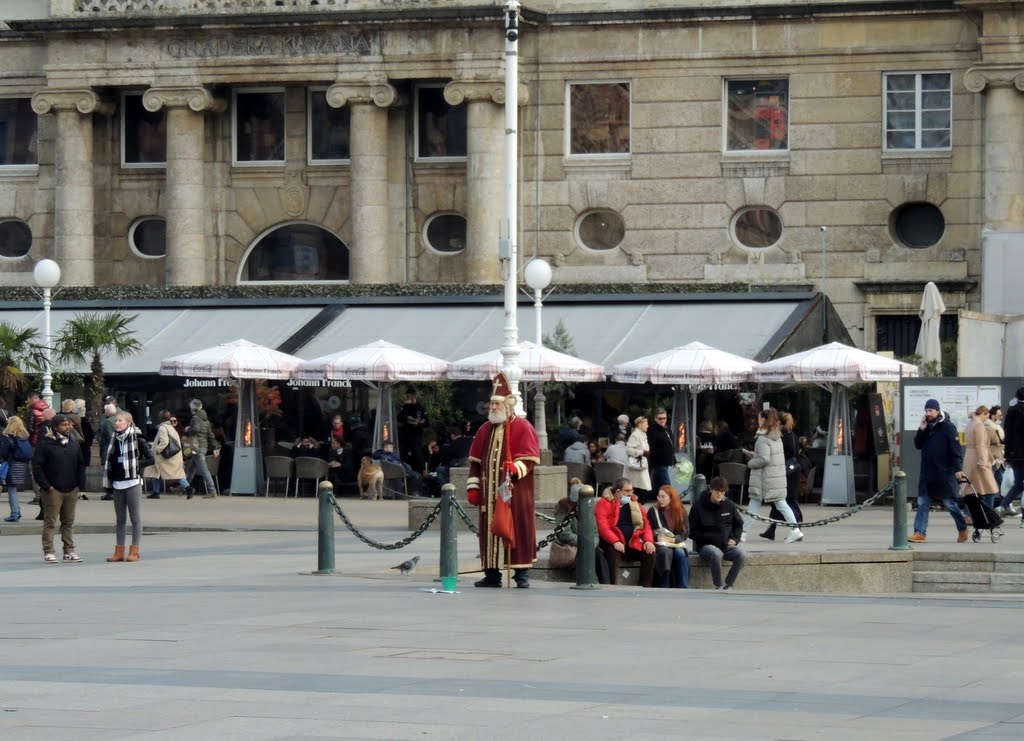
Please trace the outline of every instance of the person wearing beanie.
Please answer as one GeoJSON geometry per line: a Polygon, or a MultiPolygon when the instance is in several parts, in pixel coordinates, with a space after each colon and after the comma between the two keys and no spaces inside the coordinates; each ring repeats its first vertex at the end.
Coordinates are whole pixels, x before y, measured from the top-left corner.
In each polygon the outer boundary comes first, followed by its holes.
{"type": "Polygon", "coordinates": [[[935,399],[928,399],[925,404],[925,411],[913,443],[921,453],[921,458],[917,510],[914,522],[914,532],[908,539],[916,543],[925,542],[930,508],[933,500],[940,500],[952,516],[958,532],[957,542],[965,542],[968,538],[967,525],[956,499],[958,491],[958,480],[963,478],[963,452],[956,427],[947,414],[943,413],[939,402],[935,399]]]}
{"type": "Polygon", "coordinates": [[[40,489],[44,516],[42,532],[42,545],[45,563],[57,563],[53,540],[55,526],[59,516],[64,561],[74,563],[82,561],[75,551],[73,528],[79,494],[85,486],[85,466],[79,443],[71,433],[73,424],[64,414],[56,414],[52,419],[45,435],[41,437],[32,458],[32,473],[40,489]]]}

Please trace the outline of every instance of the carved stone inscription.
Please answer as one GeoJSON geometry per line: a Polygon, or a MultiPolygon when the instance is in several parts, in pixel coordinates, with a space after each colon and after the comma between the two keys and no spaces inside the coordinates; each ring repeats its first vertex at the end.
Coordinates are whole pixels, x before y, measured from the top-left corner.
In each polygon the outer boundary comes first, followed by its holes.
{"type": "Polygon", "coordinates": [[[282,36],[262,34],[224,37],[211,37],[203,39],[177,38],[169,40],[166,45],[167,54],[176,59],[195,59],[237,57],[295,57],[338,54],[345,55],[370,55],[377,45],[377,34],[369,32],[325,32],[282,36]]]}

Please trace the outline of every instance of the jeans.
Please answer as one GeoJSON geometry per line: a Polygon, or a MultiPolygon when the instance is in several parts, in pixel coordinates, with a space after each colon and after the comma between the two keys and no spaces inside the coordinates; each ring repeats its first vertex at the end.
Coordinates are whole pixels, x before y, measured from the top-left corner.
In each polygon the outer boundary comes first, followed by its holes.
{"type": "Polygon", "coordinates": [[[11,516],[20,517],[21,514],[17,488],[14,484],[8,483],[7,488],[11,516]]]}
{"type": "Polygon", "coordinates": [[[665,465],[650,466],[651,491],[655,496],[662,486],[671,484],[668,471],[669,466],[665,465]]]}
{"type": "MultiPolygon", "coordinates": [[[[928,523],[930,506],[933,502],[932,498],[926,494],[918,496],[917,511],[914,522],[914,532],[922,535],[926,534],[928,523]]],[[[965,519],[955,498],[949,496],[942,500],[944,507],[949,511],[955,522],[958,532],[965,530],[967,527],[965,519]]]]}
{"type": "Polygon", "coordinates": [[[689,552],[684,548],[679,548],[664,546],[657,546],[655,557],[655,586],[663,588],[671,587],[678,588],[688,588],[690,575],[689,552]]]}
{"type": "MultiPolygon", "coordinates": [[[[775,508],[781,513],[786,522],[794,525],[797,521],[796,517],[792,510],[785,500],[779,500],[772,503],[775,508]]],[[[751,516],[759,513],[762,505],[762,500],[758,498],[752,497],[749,501],[747,509],[751,516]]],[[[753,517],[748,515],[744,520],[744,532],[748,532],[753,521],[753,517]]]]}
{"type": "Polygon", "coordinates": [[[141,541],[143,527],[140,513],[142,486],[138,484],[126,489],[113,489],[113,497],[116,521],[116,545],[124,546],[126,540],[127,520],[130,515],[132,526],[132,546],[138,546],[141,541]]]}
{"type": "MultiPolygon", "coordinates": [[[[151,479],[151,491],[155,494],[160,492],[162,479],[158,478],[151,479]]],[[[190,485],[187,478],[178,479],[178,485],[182,490],[187,489],[190,485]]]]}
{"type": "Polygon", "coordinates": [[[715,587],[722,587],[722,559],[730,561],[732,565],[724,583],[730,587],[734,586],[736,580],[746,561],[746,554],[738,547],[734,545],[728,546],[723,550],[713,545],[704,545],[698,550],[698,554],[708,565],[711,572],[712,580],[715,587]]]}
{"type": "Polygon", "coordinates": [[[41,493],[41,498],[44,514],[44,519],[42,531],[42,547],[44,553],[54,553],[54,544],[53,540],[55,525],[59,515],[60,523],[60,531],[64,554],[74,552],[73,528],[79,493],[78,488],[68,492],[62,492],[51,489],[41,493]]]}
{"type": "Polygon", "coordinates": [[[205,491],[206,494],[215,494],[217,491],[213,479],[206,462],[205,454],[196,451],[191,458],[194,466],[195,474],[201,477],[204,483],[205,491]]]}
{"type": "Polygon", "coordinates": [[[1013,472],[1014,478],[1014,484],[1001,501],[1001,507],[1007,508],[1013,500],[1021,496],[1024,491],[1024,461],[1007,461],[1013,472]]]}

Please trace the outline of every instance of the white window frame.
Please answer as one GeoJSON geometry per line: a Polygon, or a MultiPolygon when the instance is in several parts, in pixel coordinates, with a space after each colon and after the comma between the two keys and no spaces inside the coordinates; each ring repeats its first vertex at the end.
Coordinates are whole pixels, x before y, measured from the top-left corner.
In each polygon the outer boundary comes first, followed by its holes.
{"type": "MultiPolygon", "coordinates": [[[[446,83],[425,83],[415,85],[413,90],[414,104],[413,118],[414,148],[414,163],[463,163],[467,162],[467,156],[424,157],[420,155],[419,100],[419,91],[423,89],[437,89],[444,90],[446,83]]],[[[467,152],[469,134],[467,121],[467,152]]],[[[456,109],[461,106],[449,106],[456,109]]]]}
{"type": "MultiPolygon", "coordinates": [[[[314,159],[312,149],[313,127],[312,117],[313,97],[315,95],[325,96],[328,86],[314,86],[307,89],[306,121],[307,135],[306,139],[307,151],[307,164],[313,167],[329,166],[350,165],[351,158],[339,159],[314,159]]],[[[351,109],[350,112],[350,129],[349,133],[350,137],[350,154],[351,152],[351,109]]]]}
{"type": "Polygon", "coordinates": [[[250,87],[246,86],[232,89],[231,122],[231,148],[232,166],[248,168],[275,168],[284,167],[286,163],[286,155],[278,160],[239,161],[237,157],[238,138],[237,133],[237,114],[238,110],[237,99],[240,94],[267,93],[280,93],[284,99],[282,142],[282,153],[287,145],[287,99],[286,88],[282,86],[266,86],[250,87]]]}
{"type": "Polygon", "coordinates": [[[633,81],[629,79],[624,78],[620,79],[592,79],[566,80],[564,95],[564,151],[567,160],[605,160],[616,161],[629,160],[632,156],[633,134],[632,122],[633,118],[632,103],[633,81]],[[629,147],[628,152],[600,153],[571,153],[571,86],[595,85],[595,84],[624,84],[628,87],[629,147]]]}
{"type": "Polygon", "coordinates": [[[732,157],[788,157],[791,150],[791,120],[792,98],[790,84],[791,80],[789,75],[776,75],[767,74],[752,76],[734,76],[723,78],[722,83],[722,154],[732,157]],[[786,81],[786,149],[729,149],[729,84],[733,82],[743,82],[746,81],[786,81]]]}
{"type": "Polygon", "coordinates": [[[265,229],[253,238],[244,252],[239,262],[235,275],[235,285],[326,285],[330,284],[339,285],[347,285],[351,282],[351,278],[347,279],[319,280],[315,281],[305,280],[283,280],[279,281],[269,280],[249,280],[244,277],[251,254],[264,238],[272,232],[285,227],[297,225],[306,225],[325,230],[337,238],[349,251],[349,272],[351,277],[351,260],[352,249],[336,232],[317,222],[300,219],[282,221],[265,229]]]}
{"type": "Polygon", "coordinates": [[[883,73],[882,84],[882,150],[887,153],[948,152],[952,151],[953,135],[953,76],[951,71],[945,70],[926,70],[922,71],[893,71],[883,73]],[[945,74],[949,79],[949,145],[944,147],[921,147],[922,129],[922,76],[945,74]],[[915,98],[914,109],[915,119],[914,132],[915,146],[908,148],[904,147],[890,148],[888,144],[888,82],[889,76],[915,76],[915,87],[914,92],[915,98]]]}
{"type": "MultiPolygon", "coordinates": [[[[465,215],[456,211],[448,210],[442,210],[431,214],[424,222],[421,233],[422,244],[433,254],[443,257],[453,257],[457,255],[465,254],[467,248],[467,244],[463,245],[462,249],[455,251],[446,251],[440,250],[432,245],[428,237],[428,230],[431,223],[438,218],[444,216],[457,216],[463,219],[467,224],[468,230],[468,221],[465,215]]],[[[467,234],[467,243],[468,241],[468,232],[467,234]]]]}
{"type": "Polygon", "coordinates": [[[143,97],[143,92],[126,91],[121,93],[120,100],[120,166],[124,169],[166,169],[166,137],[165,140],[165,160],[162,162],[132,162],[130,163],[126,161],[126,106],[125,102],[128,97],[143,97]]]}
{"type": "MultiPolygon", "coordinates": [[[[0,164],[0,175],[25,175],[38,173],[39,167],[38,161],[39,135],[39,116],[35,113],[37,122],[36,137],[36,154],[37,162],[34,164],[0,164]]],[[[4,95],[0,95],[0,99],[26,99],[31,101],[31,95],[8,94],[4,95]]]]}

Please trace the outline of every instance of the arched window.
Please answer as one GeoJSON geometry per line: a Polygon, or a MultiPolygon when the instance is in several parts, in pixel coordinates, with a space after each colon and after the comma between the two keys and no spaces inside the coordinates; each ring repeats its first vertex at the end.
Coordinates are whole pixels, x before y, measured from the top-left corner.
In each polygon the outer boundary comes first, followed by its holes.
{"type": "Polygon", "coordinates": [[[292,223],[275,227],[257,238],[244,261],[239,276],[239,282],[276,282],[349,281],[349,251],[347,246],[332,233],[316,225],[300,223],[292,223]]]}

